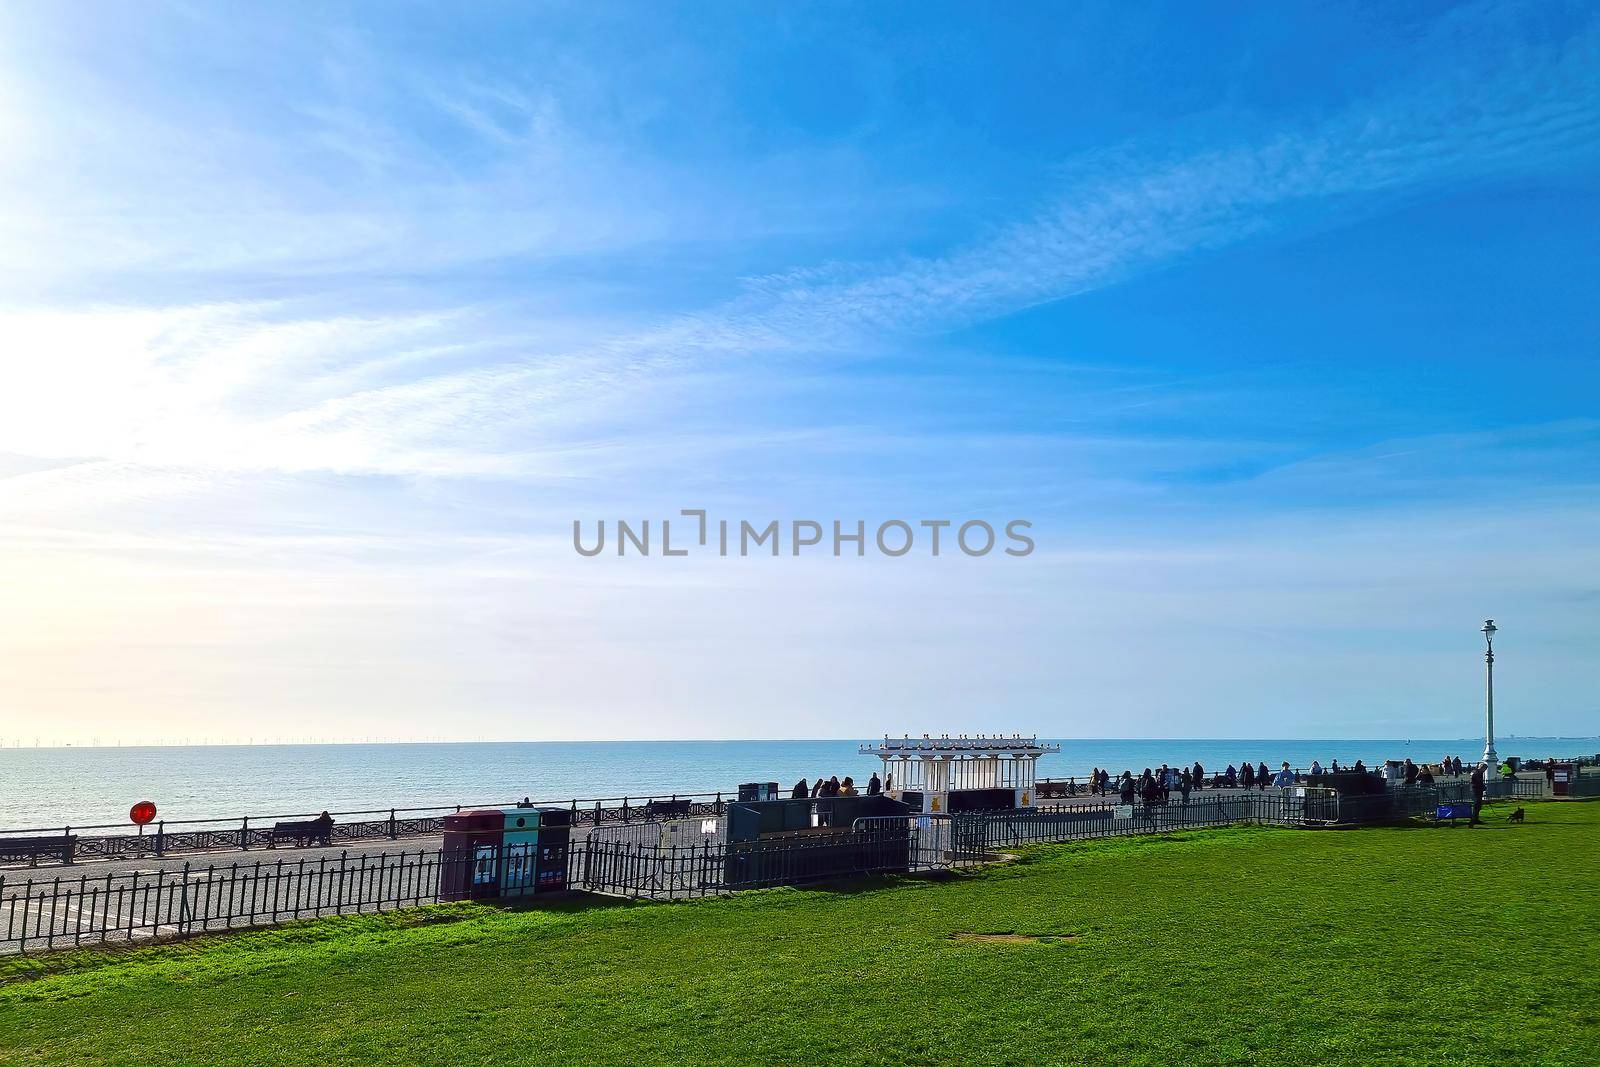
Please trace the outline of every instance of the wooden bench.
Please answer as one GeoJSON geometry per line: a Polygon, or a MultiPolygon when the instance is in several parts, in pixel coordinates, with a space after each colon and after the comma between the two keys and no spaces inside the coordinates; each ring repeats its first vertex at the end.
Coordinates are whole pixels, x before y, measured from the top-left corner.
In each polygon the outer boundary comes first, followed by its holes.
{"type": "Polygon", "coordinates": [[[325,846],[331,845],[332,822],[319,819],[275,823],[269,836],[268,847],[274,848],[280,838],[291,838],[297,847],[319,844],[325,846]]]}
{"type": "Polygon", "coordinates": [[[75,834],[49,836],[0,838],[0,860],[28,860],[31,867],[36,865],[40,857],[55,857],[65,864],[73,863],[77,838],[75,834]]]}
{"type": "Polygon", "coordinates": [[[690,815],[692,800],[679,800],[661,801],[657,800],[648,802],[645,809],[646,818],[662,818],[685,817],[690,815]]]}

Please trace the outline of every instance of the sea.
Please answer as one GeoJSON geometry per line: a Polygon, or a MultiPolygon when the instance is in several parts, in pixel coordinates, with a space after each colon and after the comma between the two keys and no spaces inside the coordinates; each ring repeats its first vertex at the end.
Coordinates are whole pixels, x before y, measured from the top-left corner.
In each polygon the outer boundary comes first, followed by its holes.
{"type": "MultiPolygon", "coordinates": [[[[506,742],[139,747],[0,748],[0,830],[127,823],[132,804],[151,799],[165,822],[430,806],[509,804],[525,797],[548,802],[736,792],[739,783],[772,781],[788,787],[797,779],[852,775],[863,782],[879,763],[858,749],[871,739],[809,740],[506,742]]],[[[1138,772],[1147,767],[1192,765],[1197,760],[1210,770],[1246,761],[1307,767],[1314,760],[1375,764],[1389,758],[1432,762],[1455,754],[1469,762],[1483,750],[1480,739],[1056,739],[1062,751],[1041,758],[1039,777],[1082,777],[1095,767],[1138,772]]],[[[1600,753],[1600,738],[1510,738],[1498,742],[1501,756],[1567,756],[1600,753]]]]}

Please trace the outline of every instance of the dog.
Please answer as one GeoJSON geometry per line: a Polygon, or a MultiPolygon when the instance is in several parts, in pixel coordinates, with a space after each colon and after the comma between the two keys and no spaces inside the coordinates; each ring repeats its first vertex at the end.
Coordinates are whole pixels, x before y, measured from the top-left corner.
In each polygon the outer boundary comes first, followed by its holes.
{"type": "Polygon", "coordinates": [[[1508,817],[1508,823],[1525,823],[1525,810],[1521,807],[1517,807],[1508,817]]]}

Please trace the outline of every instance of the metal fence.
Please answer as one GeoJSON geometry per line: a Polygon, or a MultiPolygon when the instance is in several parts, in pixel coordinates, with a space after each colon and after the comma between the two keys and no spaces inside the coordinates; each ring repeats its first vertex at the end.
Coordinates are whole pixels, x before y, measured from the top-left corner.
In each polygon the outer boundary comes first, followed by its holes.
{"type": "Polygon", "coordinates": [[[472,855],[421,851],[414,853],[341,856],[311,861],[280,860],[185,866],[181,869],[22,880],[0,875],[0,953],[63,948],[265,925],[327,915],[383,911],[435,902],[442,872],[452,864],[472,864],[472,855]]]}
{"type": "MultiPolygon", "coordinates": [[[[71,837],[78,858],[132,858],[228,851],[268,850],[274,847],[273,827],[276,823],[310,820],[320,812],[246,816],[222,819],[163,820],[141,829],[123,823],[0,830],[0,844],[7,838],[71,837]]],[[[640,823],[655,824],[667,817],[682,819],[723,817],[732,798],[723,792],[709,792],[533,801],[534,806],[568,807],[575,827],[630,827],[640,823]]],[[[357,845],[369,842],[438,836],[444,815],[477,808],[510,807],[514,800],[489,803],[332,812],[331,843],[357,845]]],[[[1510,795],[1531,800],[1551,795],[1543,776],[1514,779],[1508,784],[1495,777],[1489,783],[1489,797],[1510,795]]],[[[1066,779],[1040,779],[1040,797],[1090,797],[1090,786],[1073,780],[1070,794],[1066,779]]],[[[1585,796],[1600,795],[1600,775],[1586,774],[1593,766],[1582,768],[1570,795],[1585,796]]],[[[1464,776],[1437,779],[1439,786],[1466,784],[1464,776]]],[[[1315,781],[1302,772],[1301,783],[1315,781]]],[[[1203,789],[1193,795],[1206,796],[1203,789]]]]}
{"type": "MultiPolygon", "coordinates": [[[[0,844],[7,838],[72,837],[75,854],[81,858],[132,858],[226,851],[268,850],[274,847],[273,828],[276,823],[311,820],[321,813],[313,812],[218,819],[162,820],[140,829],[125,823],[59,826],[0,830],[0,844]]],[[[658,820],[668,811],[679,817],[715,817],[724,814],[731,798],[720,792],[686,794],[532,801],[533,806],[570,808],[573,826],[611,826],[658,820]]],[[[443,816],[467,810],[511,807],[515,800],[490,803],[332,812],[331,843],[359,844],[365,842],[433,836],[441,834],[443,816]]]]}
{"type": "MultiPolygon", "coordinates": [[[[377,912],[438,902],[440,884],[471,884],[486,862],[483,852],[421,852],[341,855],[310,860],[264,860],[184,866],[180,869],[21,879],[0,874],[0,952],[57,949],[270,925],[302,918],[377,912]]],[[[680,899],[885,872],[903,873],[966,866],[984,859],[981,849],[955,849],[950,817],[860,821],[866,824],[838,834],[738,843],[709,838],[697,844],[679,845],[621,839],[591,839],[574,844],[568,856],[568,885],[576,890],[646,899],[680,899]]]]}
{"type": "MultiPolygon", "coordinates": [[[[1244,824],[1295,826],[1358,824],[1428,814],[1439,804],[1471,801],[1470,786],[1454,782],[1434,787],[1411,787],[1360,798],[1312,788],[1208,797],[1155,805],[1060,805],[1023,810],[860,819],[845,832],[729,842],[721,818],[715,833],[703,834],[705,820],[665,820],[596,832],[573,842],[568,858],[568,884],[572,889],[636,898],[673,900],[875,873],[954,870],[986,861],[1003,848],[1244,824]]],[[[440,884],[473,880],[453,865],[482,865],[482,853],[409,852],[326,856],[316,859],[256,859],[153,871],[22,878],[0,874],[0,953],[52,949],[268,925],[301,918],[377,912],[437,902],[440,884]]]]}
{"type": "Polygon", "coordinates": [[[599,893],[651,899],[681,899],[882,873],[905,873],[962,867],[983,861],[982,849],[959,850],[953,847],[951,817],[895,818],[857,820],[860,825],[845,833],[741,842],[707,841],[697,845],[654,845],[623,841],[589,840],[573,854],[579,861],[570,866],[582,888],[599,893]]]}
{"type": "Polygon", "coordinates": [[[1265,793],[1237,794],[1210,797],[1194,793],[1187,803],[1175,799],[1167,803],[1122,805],[1116,804],[1043,806],[1029,811],[975,813],[956,816],[958,822],[969,824],[960,830],[967,840],[979,843],[987,850],[1034,843],[1053,843],[1255,823],[1290,826],[1337,821],[1337,815],[1322,798],[1298,796],[1276,788],[1265,793]]]}
{"type": "Polygon", "coordinates": [[[589,842],[612,844],[627,844],[657,846],[702,846],[708,844],[719,844],[726,840],[727,815],[706,815],[680,819],[650,820],[603,824],[589,829],[584,839],[589,842]]]}

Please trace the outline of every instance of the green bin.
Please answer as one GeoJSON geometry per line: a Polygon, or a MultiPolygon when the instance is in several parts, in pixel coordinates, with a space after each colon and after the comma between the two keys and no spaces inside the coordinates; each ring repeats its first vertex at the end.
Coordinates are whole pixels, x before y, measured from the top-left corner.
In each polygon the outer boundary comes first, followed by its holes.
{"type": "Polygon", "coordinates": [[[531,807],[509,807],[501,809],[504,816],[504,827],[502,839],[500,893],[501,897],[516,897],[535,893],[540,820],[540,809],[531,807]]]}

